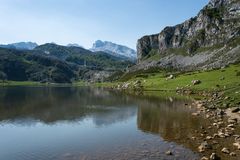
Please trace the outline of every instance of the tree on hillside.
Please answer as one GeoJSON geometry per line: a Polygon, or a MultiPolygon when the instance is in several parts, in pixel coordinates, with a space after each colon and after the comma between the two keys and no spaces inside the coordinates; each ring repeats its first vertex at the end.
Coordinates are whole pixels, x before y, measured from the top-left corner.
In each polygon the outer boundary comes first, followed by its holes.
{"type": "Polygon", "coordinates": [[[7,80],[7,76],[4,72],[0,71],[0,79],[3,83],[4,82],[7,80]]]}

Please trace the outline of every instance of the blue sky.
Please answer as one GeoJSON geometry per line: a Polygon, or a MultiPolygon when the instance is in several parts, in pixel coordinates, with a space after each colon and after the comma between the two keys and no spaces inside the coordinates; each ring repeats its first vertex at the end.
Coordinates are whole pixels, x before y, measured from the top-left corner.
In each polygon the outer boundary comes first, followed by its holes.
{"type": "Polygon", "coordinates": [[[41,44],[48,42],[53,42],[64,45],[71,43],[77,43],[87,48],[90,48],[93,42],[98,39],[110,41],[129,46],[135,49],[137,39],[143,36],[160,32],[164,27],[174,25],[182,22],[191,17],[196,15],[201,8],[208,3],[208,0],[0,0],[0,17],[1,21],[0,26],[0,43],[3,44],[24,41],[32,41],[41,44]]]}

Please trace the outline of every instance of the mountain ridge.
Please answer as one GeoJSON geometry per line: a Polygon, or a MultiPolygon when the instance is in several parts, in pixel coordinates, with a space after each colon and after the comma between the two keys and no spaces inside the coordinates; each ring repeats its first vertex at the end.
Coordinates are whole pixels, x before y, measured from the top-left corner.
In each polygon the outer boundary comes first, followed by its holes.
{"type": "Polygon", "coordinates": [[[137,44],[138,64],[134,69],[137,70],[146,67],[152,67],[173,68],[183,70],[188,70],[214,68],[218,68],[239,61],[240,41],[240,0],[210,0],[210,2],[194,17],[180,24],[164,28],[160,33],[146,36],[139,39],[137,44]]]}
{"type": "Polygon", "coordinates": [[[15,48],[14,49],[2,48],[0,46],[0,79],[18,81],[37,81],[41,82],[66,83],[70,83],[77,80],[92,81],[99,81],[105,79],[110,76],[116,72],[123,70],[128,66],[133,64],[132,62],[112,56],[107,53],[101,52],[92,52],[83,48],[71,46],[72,47],[63,46],[51,43],[46,43],[48,44],[41,45],[32,50],[19,50],[15,48]]]}
{"type": "Polygon", "coordinates": [[[37,48],[38,44],[34,42],[19,42],[15,43],[7,44],[3,45],[5,44],[0,44],[0,47],[3,48],[13,49],[26,50],[33,50],[36,46],[37,48]]]}
{"type": "Polygon", "coordinates": [[[109,41],[96,40],[91,49],[90,47],[91,52],[92,51],[101,51],[106,52],[112,55],[124,58],[125,57],[132,60],[135,60],[137,56],[136,51],[126,46],[117,44],[109,41]]]}

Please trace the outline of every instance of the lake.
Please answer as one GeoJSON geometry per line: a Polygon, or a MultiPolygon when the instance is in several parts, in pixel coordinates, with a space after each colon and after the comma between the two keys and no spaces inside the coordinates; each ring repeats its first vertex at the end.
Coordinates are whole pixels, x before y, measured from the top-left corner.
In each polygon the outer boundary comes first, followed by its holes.
{"type": "Polygon", "coordinates": [[[191,100],[183,98],[176,98],[165,96],[158,97],[152,96],[143,96],[130,95],[120,92],[98,88],[80,87],[2,87],[0,90],[0,160],[52,160],[111,159],[177,159],[181,160],[188,159],[199,159],[199,155],[195,151],[196,146],[192,142],[191,138],[201,123],[204,123],[201,118],[196,118],[192,116],[192,110],[187,107],[191,100]],[[170,150],[174,155],[166,155],[165,152],[170,150]]]}

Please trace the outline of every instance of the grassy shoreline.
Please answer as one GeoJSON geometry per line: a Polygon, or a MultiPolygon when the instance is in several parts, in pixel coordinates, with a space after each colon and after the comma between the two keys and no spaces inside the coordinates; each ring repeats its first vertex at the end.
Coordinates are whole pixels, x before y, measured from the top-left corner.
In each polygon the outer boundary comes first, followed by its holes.
{"type": "Polygon", "coordinates": [[[27,81],[5,81],[3,82],[4,81],[0,82],[0,86],[4,87],[4,86],[8,87],[6,86],[43,86],[45,85],[39,82],[27,81]]]}
{"type": "Polygon", "coordinates": [[[217,102],[221,105],[225,105],[229,107],[235,106],[240,104],[240,64],[235,65],[231,65],[228,67],[216,70],[206,71],[201,71],[189,72],[181,74],[172,72],[168,73],[161,71],[162,72],[144,73],[131,73],[131,76],[127,75],[124,76],[129,78],[127,81],[110,83],[97,84],[97,86],[108,87],[116,88],[126,90],[132,90],[136,89],[136,83],[138,83],[138,87],[140,86],[143,91],[152,91],[171,92],[175,93],[178,92],[187,95],[197,96],[201,98],[211,98],[212,94],[218,93],[221,94],[222,98],[221,102],[217,102]],[[195,85],[191,82],[194,80],[198,80],[202,83],[195,85]],[[168,78],[171,74],[174,78],[168,78]]]}
{"type": "Polygon", "coordinates": [[[186,91],[187,94],[196,95],[194,96],[198,95],[203,98],[210,95],[208,93],[221,93],[224,98],[221,102],[221,104],[226,103],[232,105],[236,105],[240,104],[240,64],[232,65],[228,67],[216,70],[206,71],[199,71],[183,73],[166,72],[162,71],[158,72],[140,72],[123,75],[129,79],[122,81],[96,83],[87,83],[83,81],[78,81],[71,84],[44,83],[27,81],[21,82],[12,81],[8,81],[4,83],[0,82],[0,86],[6,86],[4,87],[13,86],[67,86],[76,87],[89,86],[96,87],[113,88],[123,90],[129,90],[134,92],[135,86],[137,81],[140,83],[141,89],[144,92],[152,91],[157,92],[169,92],[172,94],[176,94],[176,90],[183,93],[186,91]],[[193,80],[198,80],[202,83],[195,85],[191,84],[193,80]],[[128,87],[123,89],[123,86],[127,84],[128,87]],[[171,74],[173,78],[166,78],[170,76],[171,74]]]}
{"type": "Polygon", "coordinates": [[[57,86],[83,86],[87,85],[83,82],[77,82],[72,84],[56,83],[43,83],[32,81],[7,81],[3,82],[0,82],[0,87],[4,87],[17,86],[43,86],[41,87],[47,86],[45,87],[51,86],[49,87],[54,86],[52,87],[57,86]]]}

